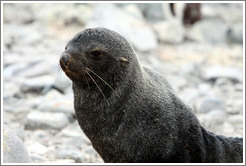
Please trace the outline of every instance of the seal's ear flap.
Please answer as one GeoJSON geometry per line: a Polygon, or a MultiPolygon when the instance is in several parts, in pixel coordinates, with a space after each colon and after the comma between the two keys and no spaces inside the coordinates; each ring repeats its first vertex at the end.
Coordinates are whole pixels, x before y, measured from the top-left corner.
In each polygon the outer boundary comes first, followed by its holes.
{"type": "Polygon", "coordinates": [[[125,63],[129,63],[128,59],[127,59],[123,57],[119,57],[120,62],[125,63]]]}

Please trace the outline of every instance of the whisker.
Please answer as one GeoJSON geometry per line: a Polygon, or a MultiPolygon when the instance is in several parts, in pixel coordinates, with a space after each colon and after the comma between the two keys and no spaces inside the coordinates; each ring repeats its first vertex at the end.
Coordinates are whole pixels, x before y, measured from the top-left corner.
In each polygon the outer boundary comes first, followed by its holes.
{"type": "Polygon", "coordinates": [[[58,64],[57,69],[57,80],[59,76],[60,78],[62,71],[62,70],[60,66],[60,64],[58,64]]]}
{"type": "Polygon", "coordinates": [[[88,75],[90,77],[97,87],[106,100],[108,104],[109,105],[110,105],[106,97],[99,86],[98,85],[91,75],[86,71],[86,72],[88,75]]]}
{"type": "Polygon", "coordinates": [[[114,93],[120,98],[120,97],[117,93],[112,87],[112,86],[109,85],[106,81],[93,71],[87,67],[85,68],[91,72],[101,80],[112,90],[113,90],[114,93]]]}
{"type": "Polygon", "coordinates": [[[87,79],[84,73],[83,74],[84,78],[88,86],[89,91],[90,89],[90,87],[87,79]]]}

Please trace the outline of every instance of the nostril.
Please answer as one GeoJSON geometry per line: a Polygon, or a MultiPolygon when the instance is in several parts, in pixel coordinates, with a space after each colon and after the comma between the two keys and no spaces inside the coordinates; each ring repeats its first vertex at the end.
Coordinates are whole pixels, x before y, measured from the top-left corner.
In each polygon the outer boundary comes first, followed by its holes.
{"type": "Polygon", "coordinates": [[[63,53],[61,59],[66,66],[68,66],[68,62],[70,61],[71,56],[67,53],[63,53]]]}

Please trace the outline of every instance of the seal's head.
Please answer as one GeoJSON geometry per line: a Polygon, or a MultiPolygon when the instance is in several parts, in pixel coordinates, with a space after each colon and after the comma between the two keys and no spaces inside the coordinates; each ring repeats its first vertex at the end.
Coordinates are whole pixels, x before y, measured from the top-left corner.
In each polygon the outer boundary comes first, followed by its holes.
{"type": "Polygon", "coordinates": [[[93,82],[106,81],[110,84],[116,77],[125,75],[121,73],[128,72],[135,61],[134,59],[136,58],[132,47],[126,39],[117,33],[111,30],[104,28],[90,28],[82,31],[73,37],[66,45],[65,50],[62,54],[60,58],[60,65],[63,70],[70,79],[75,83],[85,86],[89,84],[95,84],[93,82]]]}

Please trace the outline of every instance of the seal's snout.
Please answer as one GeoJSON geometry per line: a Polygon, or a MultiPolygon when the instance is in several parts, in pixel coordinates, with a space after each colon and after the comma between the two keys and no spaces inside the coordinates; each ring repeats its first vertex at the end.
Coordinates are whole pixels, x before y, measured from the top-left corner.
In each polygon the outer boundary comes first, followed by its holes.
{"type": "Polygon", "coordinates": [[[71,55],[65,52],[61,55],[61,60],[65,66],[68,66],[69,62],[71,58],[71,55]]]}

